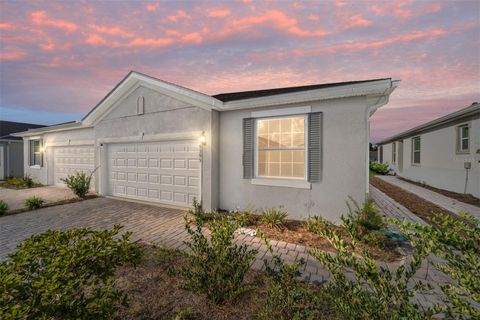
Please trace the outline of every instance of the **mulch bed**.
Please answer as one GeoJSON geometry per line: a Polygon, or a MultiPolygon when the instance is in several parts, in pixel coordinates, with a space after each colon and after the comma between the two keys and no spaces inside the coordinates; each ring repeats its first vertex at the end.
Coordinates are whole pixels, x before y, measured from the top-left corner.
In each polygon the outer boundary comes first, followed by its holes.
{"type": "Polygon", "coordinates": [[[445,190],[436,188],[428,185],[413,181],[400,177],[398,178],[400,179],[413,184],[424,188],[439,193],[443,195],[465,203],[480,207],[480,199],[473,196],[474,195],[468,194],[463,194],[445,190]]]}
{"type": "MultiPolygon", "coordinates": [[[[269,280],[263,272],[251,270],[246,275],[245,283],[255,287],[232,300],[220,305],[216,305],[209,302],[204,295],[194,293],[182,288],[183,279],[180,272],[183,267],[188,266],[188,255],[175,250],[162,250],[153,246],[142,245],[142,249],[144,253],[143,261],[135,268],[131,266],[120,268],[115,275],[120,288],[126,291],[129,303],[129,307],[121,307],[118,311],[116,319],[210,319],[214,320],[221,319],[256,319],[265,302],[269,280]],[[182,317],[178,316],[182,312],[189,315],[182,317]]],[[[324,319],[336,319],[333,314],[333,304],[324,301],[325,305],[324,319]]],[[[311,289],[318,285],[310,284],[311,289]]]]}
{"type": "MultiPolygon", "coordinates": [[[[79,198],[77,197],[58,201],[52,202],[47,203],[43,205],[38,209],[35,209],[37,210],[50,207],[67,204],[74,203],[82,201],[92,199],[100,197],[99,196],[95,194],[91,194],[87,195],[83,198],[79,198]]],[[[22,208],[20,209],[12,210],[2,215],[0,215],[0,217],[10,215],[26,212],[30,211],[34,211],[34,210],[30,210],[27,208],[22,208]]]]}
{"type": "Polygon", "coordinates": [[[434,216],[432,212],[444,214],[456,219],[460,219],[459,216],[432,203],[418,196],[399,187],[395,186],[376,177],[372,177],[370,180],[370,184],[380,190],[418,216],[428,223],[434,226],[433,220],[434,216]]]}
{"type": "Polygon", "coordinates": [[[33,189],[31,188],[43,187],[44,185],[38,183],[34,183],[34,184],[32,187],[20,186],[14,184],[10,184],[6,182],[2,182],[4,183],[0,183],[0,187],[5,188],[16,190],[33,189]]]}
{"type": "MultiPolygon", "coordinates": [[[[313,248],[317,248],[321,250],[335,253],[336,251],[328,241],[328,240],[306,229],[301,221],[287,220],[285,224],[285,229],[281,230],[266,227],[261,225],[257,226],[251,226],[251,228],[255,228],[261,231],[269,239],[278,240],[301,245],[313,248]]],[[[392,241],[386,239],[383,243],[384,248],[380,248],[360,242],[358,244],[358,253],[362,253],[363,249],[368,249],[375,259],[386,262],[390,262],[398,260],[403,257],[396,249],[397,245],[392,241]]],[[[336,230],[339,234],[343,234],[345,239],[348,238],[344,229],[336,225],[336,230]]]]}

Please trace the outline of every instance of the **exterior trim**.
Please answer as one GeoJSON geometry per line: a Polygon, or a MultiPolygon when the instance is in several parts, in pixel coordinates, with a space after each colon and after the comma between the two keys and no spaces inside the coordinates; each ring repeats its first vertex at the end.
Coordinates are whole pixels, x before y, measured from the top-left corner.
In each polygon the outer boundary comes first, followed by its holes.
{"type": "Polygon", "coordinates": [[[251,184],[254,185],[266,186],[283,187],[303,189],[311,189],[311,183],[303,179],[284,179],[264,178],[253,178],[255,179],[251,179],[251,184]]]}
{"type": "Polygon", "coordinates": [[[283,116],[306,114],[311,112],[311,106],[306,106],[304,107],[286,108],[276,109],[261,111],[255,111],[251,112],[251,117],[254,118],[270,117],[283,116]]]}
{"type": "Polygon", "coordinates": [[[97,145],[104,144],[117,143],[140,142],[166,141],[173,140],[193,140],[197,139],[202,135],[202,131],[194,132],[166,134],[141,135],[121,137],[97,139],[97,145]]]}

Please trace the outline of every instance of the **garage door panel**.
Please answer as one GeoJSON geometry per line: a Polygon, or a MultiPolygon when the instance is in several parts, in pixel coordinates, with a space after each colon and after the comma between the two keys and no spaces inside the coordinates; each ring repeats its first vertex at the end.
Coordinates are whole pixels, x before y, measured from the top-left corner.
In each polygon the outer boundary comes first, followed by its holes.
{"type": "MultiPolygon", "coordinates": [[[[53,166],[54,170],[54,184],[64,186],[64,184],[61,179],[63,179],[78,172],[84,172],[88,174],[94,170],[94,146],[70,146],[66,147],[57,147],[53,148],[54,162],[53,166]]],[[[92,175],[91,189],[93,189],[95,184],[95,177],[92,175]]]]}
{"type": "Polygon", "coordinates": [[[190,206],[194,198],[200,199],[200,173],[199,146],[195,141],[171,142],[151,142],[120,144],[112,144],[108,146],[109,179],[110,191],[113,195],[181,206],[190,206]]]}

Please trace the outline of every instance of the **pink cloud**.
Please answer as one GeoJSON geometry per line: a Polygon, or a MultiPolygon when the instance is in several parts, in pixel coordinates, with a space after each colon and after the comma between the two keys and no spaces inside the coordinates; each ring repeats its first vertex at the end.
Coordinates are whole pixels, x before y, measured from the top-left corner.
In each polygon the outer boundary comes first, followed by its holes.
{"type": "Polygon", "coordinates": [[[65,20],[55,19],[48,18],[47,13],[44,11],[39,11],[31,13],[31,16],[32,20],[35,24],[48,26],[61,29],[67,30],[67,32],[72,32],[76,30],[77,30],[78,26],[74,23],[65,20]]]}
{"type": "Polygon", "coordinates": [[[203,38],[199,33],[195,32],[191,33],[190,33],[183,36],[182,37],[181,39],[183,43],[191,43],[198,44],[202,43],[203,39],[203,38]]]}
{"type": "Polygon", "coordinates": [[[352,4],[344,1],[336,1],[335,4],[336,7],[342,7],[349,6],[352,4]]]}
{"type": "Polygon", "coordinates": [[[342,29],[346,29],[364,27],[371,25],[373,22],[363,17],[363,15],[359,13],[357,14],[350,12],[343,11],[345,12],[340,12],[336,15],[339,17],[339,25],[340,23],[342,29]]]}
{"type": "Polygon", "coordinates": [[[119,27],[114,26],[114,27],[95,25],[96,24],[91,24],[88,26],[97,32],[106,34],[114,36],[118,36],[124,38],[128,38],[133,36],[133,33],[125,31],[125,30],[119,27]]]}
{"type": "Polygon", "coordinates": [[[158,9],[159,5],[158,3],[150,3],[145,6],[145,8],[150,12],[154,12],[158,9]]]}
{"type": "Polygon", "coordinates": [[[167,20],[171,21],[172,22],[176,22],[180,19],[190,19],[191,17],[185,11],[181,10],[177,10],[176,14],[175,15],[167,16],[167,20]]]}
{"type": "Polygon", "coordinates": [[[175,41],[169,38],[135,38],[127,45],[130,47],[162,47],[172,45],[175,41]]]}
{"type": "Polygon", "coordinates": [[[12,30],[14,28],[12,24],[10,23],[0,23],[0,30],[12,30]]]}
{"type": "Polygon", "coordinates": [[[230,9],[226,8],[227,9],[214,9],[208,12],[208,16],[211,17],[226,17],[230,15],[231,13],[230,9]]]}
{"type": "Polygon", "coordinates": [[[23,59],[27,55],[25,52],[21,51],[18,51],[14,52],[0,52],[0,60],[18,60],[23,59]]]}
{"type": "Polygon", "coordinates": [[[86,39],[86,43],[91,44],[89,45],[99,46],[106,45],[108,44],[107,40],[97,34],[92,34],[86,39]]]}

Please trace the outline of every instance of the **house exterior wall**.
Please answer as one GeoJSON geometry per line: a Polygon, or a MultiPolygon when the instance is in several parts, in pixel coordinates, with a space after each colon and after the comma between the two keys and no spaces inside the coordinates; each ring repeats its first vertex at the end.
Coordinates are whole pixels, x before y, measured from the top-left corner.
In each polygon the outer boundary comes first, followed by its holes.
{"type": "MultiPolygon", "coordinates": [[[[364,97],[328,100],[309,103],[312,112],[323,112],[322,178],[320,182],[311,184],[311,190],[288,187],[281,187],[252,185],[251,180],[243,179],[242,152],[242,119],[250,117],[252,110],[244,110],[224,112],[220,113],[220,208],[230,210],[238,208],[242,209],[252,207],[259,210],[274,207],[280,207],[288,212],[291,218],[304,219],[311,215],[321,215],[334,222],[339,222],[340,215],[348,210],[344,202],[349,195],[361,204],[365,199],[367,182],[367,154],[368,150],[367,113],[366,101],[364,97]]],[[[274,107],[269,109],[288,107],[306,106],[305,104],[274,107]]]]}
{"type": "MultiPolygon", "coordinates": [[[[423,183],[438,188],[456,192],[463,193],[465,189],[466,171],[464,167],[465,162],[471,162],[471,168],[468,172],[467,194],[468,193],[480,198],[480,115],[477,116],[459,120],[454,123],[435,130],[429,131],[403,139],[403,169],[401,172],[395,168],[396,173],[400,176],[410,180],[423,183]],[[466,123],[470,124],[470,150],[468,154],[457,153],[457,126],[466,123]],[[421,141],[421,160],[419,165],[412,163],[412,138],[420,135],[421,141]]],[[[391,143],[384,145],[384,162],[388,164],[388,159],[391,159],[391,143]]]]}

